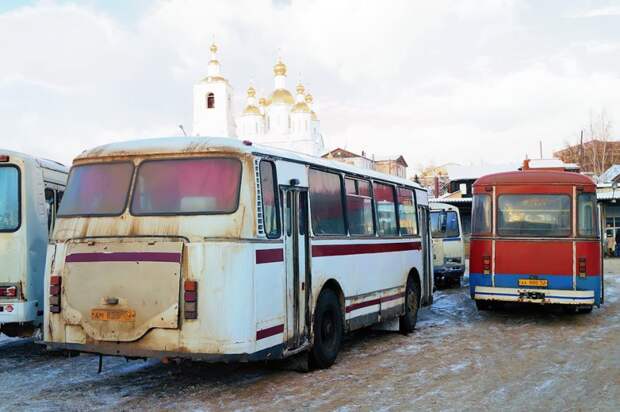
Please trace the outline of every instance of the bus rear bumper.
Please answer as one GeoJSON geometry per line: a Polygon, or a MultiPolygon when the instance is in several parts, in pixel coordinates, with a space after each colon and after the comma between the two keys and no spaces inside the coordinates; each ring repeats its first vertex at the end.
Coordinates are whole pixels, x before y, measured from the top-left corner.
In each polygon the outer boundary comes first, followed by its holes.
{"type": "Polygon", "coordinates": [[[506,288],[494,287],[476,286],[474,292],[473,298],[476,300],[489,300],[511,302],[522,302],[544,304],[592,305],[596,304],[594,291],[559,290],[541,289],[519,288],[506,288]]]}
{"type": "Polygon", "coordinates": [[[20,302],[0,301],[0,324],[21,323],[37,322],[37,307],[36,302],[20,302]]]}
{"type": "Polygon", "coordinates": [[[176,359],[185,359],[189,360],[215,363],[245,362],[280,359],[284,358],[284,345],[282,344],[253,353],[232,353],[228,354],[218,353],[201,353],[191,352],[163,351],[148,349],[123,347],[114,343],[84,344],[49,342],[41,342],[50,350],[68,351],[100,355],[133,358],[176,359]]]}

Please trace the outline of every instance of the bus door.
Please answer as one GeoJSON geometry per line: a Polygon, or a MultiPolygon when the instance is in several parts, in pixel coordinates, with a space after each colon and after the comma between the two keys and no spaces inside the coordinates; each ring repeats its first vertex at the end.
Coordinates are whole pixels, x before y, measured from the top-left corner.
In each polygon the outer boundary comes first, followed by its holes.
{"type": "Polygon", "coordinates": [[[311,291],[310,264],[310,238],[308,234],[308,193],[306,188],[292,187],[284,187],[283,191],[284,211],[284,223],[286,280],[286,320],[285,341],[288,349],[294,349],[305,343],[308,336],[310,321],[310,315],[307,309],[311,291]]]}
{"type": "Polygon", "coordinates": [[[419,221],[423,256],[423,282],[422,289],[423,296],[427,296],[429,305],[431,302],[433,280],[432,267],[432,251],[430,235],[429,220],[429,208],[426,206],[418,206],[419,221]]]}

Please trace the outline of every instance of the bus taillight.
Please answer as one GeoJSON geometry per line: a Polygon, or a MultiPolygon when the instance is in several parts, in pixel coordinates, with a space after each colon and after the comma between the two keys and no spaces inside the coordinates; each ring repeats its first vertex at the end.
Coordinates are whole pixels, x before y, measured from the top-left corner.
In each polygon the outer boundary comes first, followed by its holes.
{"type": "Polygon", "coordinates": [[[586,277],[586,258],[582,257],[580,257],[578,261],[579,266],[579,270],[578,273],[579,273],[579,277],[586,277]]]}
{"type": "Polygon", "coordinates": [[[184,283],[184,319],[189,320],[197,319],[197,281],[186,280],[184,283]]]}
{"type": "Polygon", "coordinates": [[[51,313],[60,313],[60,307],[61,301],[60,303],[60,298],[62,279],[60,276],[54,275],[50,277],[50,290],[49,305],[49,309],[51,313]]]}
{"type": "Polygon", "coordinates": [[[483,274],[487,275],[490,274],[491,268],[491,258],[488,256],[484,256],[483,259],[483,274]]]}
{"type": "Polygon", "coordinates": [[[8,297],[13,297],[13,298],[17,296],[17,289],[15,286],[11,286],[11,287],[6,288],[5,292],[5,296],[8,297]]]}
{"type": "Polygon", "coordinates": [[[17,297],[17,287],[15,286],[7,286],[5,287],[1,287],[0,290],[0,297],[4,297],[13,298],[17,297]]]}

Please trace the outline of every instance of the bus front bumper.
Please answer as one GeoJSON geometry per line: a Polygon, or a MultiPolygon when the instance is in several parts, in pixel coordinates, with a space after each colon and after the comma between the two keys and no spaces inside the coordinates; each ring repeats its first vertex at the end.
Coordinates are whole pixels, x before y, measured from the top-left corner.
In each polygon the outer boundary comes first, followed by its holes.
{"type": "Polygon", "coordinates": [[[434,266],[433,270],[434,272],[435,280],[438,281],[449,279],[457,279],[463,276],[465,270],[465,266],[461,264],[456,264],[448,265],[444,265],[434,266]]]}
{"type": "Polygon", "coordinates": [[[594,291],[562,290],[519,288],[506,288],[494,287],[476,286],[474,292],[474,300],[487,300],[511,302],[522,302],[544,304],[558,304],[581,305],[595,305],[595,300],[594,291]]]}

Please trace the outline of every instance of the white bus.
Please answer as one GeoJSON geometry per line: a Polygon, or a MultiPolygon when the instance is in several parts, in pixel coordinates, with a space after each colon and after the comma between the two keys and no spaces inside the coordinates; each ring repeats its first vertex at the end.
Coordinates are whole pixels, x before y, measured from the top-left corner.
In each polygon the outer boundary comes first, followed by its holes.
{"type": "Polygon", "coordinates": [[[433,261],[434,281],[437,286],[453,286],[460,287],[465,270],[465,259],[463,235],[459,211],[457,207],[443,203],[430,202],[431,214],[431,231],[433,247],[433,261]]]}
{"type": "Polygon", "coordinates": [[[328,367],[335,361],[344,332],[381,322],[391,323],[407,334],[415,328],[418,307],[432,303],[432,286],[427,191],[410,181],[326,160],[225,138],[163,138],[105,145],[82,153],[74,162],[49,253],[52,264],[47,270],[46,286],[50,291],[46,304],[45,341],[49,348],[131,357],[182,358],[209,361],[239,361],[276,359],[307,351],[314,367],[328,367]]]}
{"type": "Polygon", "coordinates": [[[68,171],[63,165],[52,161],[40,159],[16,152],[0,149],[0,332],[10,336],[28,336],[43,322],[43,286],[47,247],[50,233],[53,228],[56,211],[64,190],[68,171]]]}

